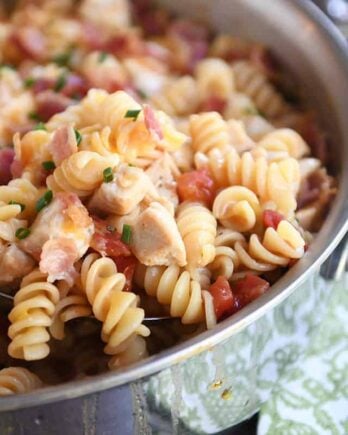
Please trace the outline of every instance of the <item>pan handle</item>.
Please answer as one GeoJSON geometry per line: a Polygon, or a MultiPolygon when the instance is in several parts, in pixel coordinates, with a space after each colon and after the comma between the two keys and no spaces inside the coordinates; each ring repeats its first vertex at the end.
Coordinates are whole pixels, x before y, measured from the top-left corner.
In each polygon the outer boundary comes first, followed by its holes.
{"type": "Polygon", "coordinates": [[[320,269],[320,274],[324,279],[329,280],[339,280],[344,272],[347,266],[348,254],[348,234],[347,232],[341,241],[329,257],[322,265],[320,269]]]}

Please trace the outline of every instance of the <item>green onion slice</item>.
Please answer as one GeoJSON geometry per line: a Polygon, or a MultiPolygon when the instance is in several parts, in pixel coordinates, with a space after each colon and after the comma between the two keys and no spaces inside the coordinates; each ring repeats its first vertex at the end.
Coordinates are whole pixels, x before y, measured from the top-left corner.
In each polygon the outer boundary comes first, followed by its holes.
{"type": "Polygon", "coordinates": [[[131,118],[135,121],[136,121],[141,111],[142,110],[128,110],[125,115],[124,117],[127,118],[131,118]]]}
{"type": "Polygon", "coordinates": [[[114,177],[111,166],[110,168],[109,166],[108,168],[104,169],[103,174],[103,178],[105,183],[108,183],[113,181],[114,177]]]}
{"type": "Polygon", "coordinates": [[[50,171],[55,169],[56,167],[54,162],[52,161],[44,161],[43,163],[42,161],[42,166],[45,170],[50,171]]]}
{"type": "Polygon", "coordinates": [[[50,204],[51,200],[52,202],[53,194],[51,190],[47,190],[43,196],[37,201],[36,206],[36,211],[39,212],[45,207],[50,204]]]}
{"type": "Polygon", "coordinates": [[[103,63],[106,59],[108,57],[108,53],[107,53],[103,51],[99,53],[98,57],[98,61],[99,63],[103,63]]]}
{"type": "Polygon", "coordinates": [[[63,89],[66,84],[67,79],[65,74],[63,74],[59,76],[55,84],[54,89],[55,92],[59,92],[63,89]]]}
{"type": "Polygon", "coordinates": [[[132,234],[132,230],[130,225],[124,223],[122,231],[121,239],[125,244],[129,244],[131,239],[132,234]]]}
{"type": "Polygon", "coordinates": [[[80,132],[76,129],[74,129],[76,141],[77,142],[77,146],[79,146],[82,140],[82,136],[80,132]]]}
{"type": "Polygon", "coordinates": [[[33,127],[33,130],[42,130],[47,131],[47,129],[44,123],[43,122],[39,122],[38,124],[33,127]]]}
{"type": "Polygon", "coordinates": [[[16,238],[20,239],[20,240],[24,239],[30,235],[30,229],[26,228],[20,228],[16,230],[15,234],[16,238]]]}

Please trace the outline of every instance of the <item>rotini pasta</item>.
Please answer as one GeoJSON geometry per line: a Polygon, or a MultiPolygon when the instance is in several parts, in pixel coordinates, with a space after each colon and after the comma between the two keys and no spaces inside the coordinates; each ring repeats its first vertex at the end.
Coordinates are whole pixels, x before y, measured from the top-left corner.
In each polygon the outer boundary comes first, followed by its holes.
{"type": "Polygon", "coordinates": [[[266,229],[262,243],[256,234],[251,235],[249,242],[245,244],[241,242],[236,242],[235,249],[241,264],[250,270],[262,272],[268,271],[280,266],[286,266],[291,259],[298,259],[302,257],[304,253],[305,242],[297,230],[288,222],[284,220],[279,223],[276,230],[270,227],[266,229]]]}
{"type": "Polygon", "coordinates": [[[117,166],[119,160],[117,155],[107,157],[103,157],[96,153],[91,151],[80,151],[65,159],[59,167],[55,169],[54,173],[48,177],[47,184],[53,192],[65,191],[68,192],[73,192],[80,197],[89,196],[103,181],[103,171],[108,168],[117,166]]]}
{"type": "Polygon", "coordinates": [[[309,147],[302,138],[297,132],[291,129],[278,129],[264,136],[261,141],[258,142],[258,145],[264,148],[271,153],[283,153],[287,156],[293,157],[297,159],[301,158],[309,152],[309,147]]]}
{"type": "Polygon", "coordinates": [[[252,230],[259,221],[261,214],[261,209],[259,201],[254,192],[242,186],[232,186],[221,191],[216,197],[214,201],[212,210],[215,217],[223,226],[234,230],[243,232],[252,230]]]}
{"type": "Polygon", "coordinates": [[[233,71],[237,90],[244,93],[252,99],[256,105],[256,107],[266,115],[272,118],[282,115],[287,112],[289,108],[282,97],[267,80],[265,76],[248,61],[238,61],[233,66],[233,71]]]}
{"type": "Polygon", "coordinates": [[[41,387],[43,385],[41,381],[35,374],[24,368],[20,367],[11,367],[0,370],[0,396],[6,396],[14,394],[21,394],[29,392],[41,387]]]}
{"type": "Polygon", "coordinates": [[[95,254],[91,254],[86,257],[82,264],[81,271],[81,281],[88,300],[92,306],[93,313],[97,319],[103,322],[102,333],[102,338],[107,344],[105,348],[106,353],[114,356],[110,364],[113,366],[118,366],[117,353],[123,354],[128,351],[122,347],[126,342],[128,347],[130,338],[134,338],[137,336],[147,336],[150,332],[146,326],[142,325],[144,317],[144,310],[137,307],[137,299],[134,293],[122,291],[125,284],[125,275],[118,273],[114,262],[108,258],[101,258],[95,254]]]}
{"type": "Polygon", "coordinates": [[[156,297],[159,302],[164,305],[168,305],[170,310],[170,315],[174,317],[180,317],[184,324],[197,323],[204,321],[204,309],[201,286],[197,281],[191,280],[189,271],[182,271],[176,264],[168,267],[153,266],[146,268],[142,266],[138,272],[137,282],[146,291],[148,295],[156,297]]]}
{"type": "Polygon", "coordinates": [[[265,157],[254,158],[251,153],[245,152],[240,157],[235,150],[231,150],[227,153],[223,153],[217,149],[213,149],[208,156],[198,152],[195,157],[196,166],[201,167],[208,167],[217,185],[223,187],[237,185],[244,186],[256,193],[263,202],[272,201],[276,206],[276,208],[287,216],[292,214],[296,208],[296,199],[295,195],[299,185],[300,178],[298,162],[292,158],[285,159],[280,162],[276,162],[268,163],[265,157]]]}
{"type": "Polygon", "coordinates": [[[199,204],[191,203],[181,205],[177,217],[177,224],[185,245],[187,257],[187,267],[192,270],[198,267],[203,267],[210,263],[215,258],[215,248],[214,243],[217,225],[216,220],[209,209],[199,204]]]}
{"type": "Polygon", "coordinates": [[[190,132],[192,139],[192,147],[195,151],[199,151],[203,153],[206,153],[213,149],[218,149],[222,151],[231,148],[229,132],[227,124],[218,113],[214,112],[208,112],[190,116],[190,132]]]}
{"type": "Polygon", "coordinates": [[[208,58],[201,61],[197,64],[195,74],[197,82],[198,93],[201,100],[204,100],[212,96],[220,98],[223,100],[234,92],[234,79],[231,67],[224,60],[217,58],[208,58]]]}
{"type": "Polygon", "coordinates": [[[22,281],[20,290],[15,294],[14,301],[14,306],[9,315],[9,319],[11,323],[8,332],[11,342],[8,348],[8,354],[14,358],[29,360],[37,360],[45,358],[49,352],[49,347],[47,343],[50,337],[46,329],[51,325],[56,306],[59,300],[59,291],[54,285],[46,282],[46,276],[37,270],[35,270],[25,277],[22,281]]]}

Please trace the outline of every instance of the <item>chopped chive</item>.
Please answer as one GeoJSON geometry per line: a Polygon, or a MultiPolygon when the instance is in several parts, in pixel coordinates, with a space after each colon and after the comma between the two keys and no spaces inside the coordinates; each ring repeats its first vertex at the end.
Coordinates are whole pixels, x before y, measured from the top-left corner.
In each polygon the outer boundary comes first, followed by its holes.
{"type": "Polygon", "coordinates": [[[111,233],[113,233],[117,230],[116,229],[113,225],[107,225],[106,228],[107,231],[111,233]]]}
{"type": "Polygon", "coordinates": [[[244,112],[245,115],[258,115],[259,113],[259,112],[256,108],[250,107],[246,107],[243,112],[244,112]]]}
{"type": "Polygon", "coordinates": [[[141,111],[142,110],[128,110],[125,115],[124,117],[127,118],[133,118],[134,121],[136,121],[141,111]]]}
{"type": "Polygon", "coordinates": [[[79,146],[82,140],[82,136],[80,132],[76,129],[74,129],[76,141],[77,142],[77,146],[79,146]]]}
{"type": "Polygon", "coordinates": [[[58,64],[57,65],[62,67],[65,66],[69,65],[69,64],[71,60],[72,52],[70,51],[66,51],[68,52],[64,52],[57,55],[52,59],[54,63],[58,64]]]}
{"type": "Polygon", "coordinates": [[[42,120],[40,116],[35,112],[29,112],[28,114],[28,118],[35,121],[42,122],[42,120]]]}
{"type": "Polygon", "coordinates": [[[124,243],[129,244],[131,239],[132,233],[131,226],[127,224],[124,224],[123,227],[122,232],[121,239],[124,243]]]}
{"type": "Polygon", "coordinates": [[[262,111],[258,110],[258,113],[261,117],[266,118],[266,114],[262,111]]]}
{"type": "Polygon", "coordinates": [[[30,235],[30,229],[26,228],[20,228],[16,230],[15,234],[16,238],[20,239],[20,240],[24,239],[30,235]]]}
{"type": "Polygon", "coordinates": [[[103,51],[101,51],[98,56],[98,61],[99,63],[103,63],[106,59],[108,57],[108,53],[107,53],[103,51]]]}
{"type": "Polygon", "coordinates": [[[45,124],[43,122],[39,122],[38,124],[33,127],[33,130],[42,130],[47,131],[45,124]]]}
{"type": "Polygon", "coordinates": [[[16,70],[16,69],[13,65],[4,63],[0,65],[0,68],[7,68],[12,70],[16,70]]]}
{"type": "Polygon", "coordinates": [[[109,183],[109,182],[113,181],[114,175],[113,177],[112,169],[113,168],[109,167],[105,169],[104,168],[103,174],[103,178],[105,183],[109,183]]]}
{"type": "Polygon", "coordinates": [[[43,196],[37,201],[36,206],[36,211],[39,212],[45,207],[50,204],[51,200],[52,202],[53,194],[51,190],[47,190],[43,196]]]}
{"type": "Polygon", "coordinates": [[[66,84],[67,79],[65,74],[61,74],[58,78],[55,84],[54,89],[55,92],[59,92],[63,89],[66,84]]]}
{"type": "Polygon", "coordinates": [[[42,161],[42,166],[45,170],[50,171],[55,169],[56,167],[54,162],[52,161],[44,161],[43,163],[42,161]]]}
{"type": "Polygon", "coordinates": [[[21,209],[21,213],[22,212],[24,211],[26,207],[25,204],[23,204],[13,200],[11,200],[7,203],[10,205],[19,205],[21,209]]]}
{"type": "Polygon", "coordinates": [[[29,77],[24,80],[24,85],[26,88],[30,88],[35,84],[36,80],[32,77],[29,77]]]}

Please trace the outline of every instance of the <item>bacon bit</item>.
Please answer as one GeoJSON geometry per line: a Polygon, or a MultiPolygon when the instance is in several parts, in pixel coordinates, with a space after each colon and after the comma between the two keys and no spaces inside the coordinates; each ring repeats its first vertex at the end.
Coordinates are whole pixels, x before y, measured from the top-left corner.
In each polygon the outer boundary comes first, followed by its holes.
{"type": "Polygon", "coordinates": [[[194,171],[187,172],[179,176],[177,180],[177,191],[181,202],[186,201],[190,201],[199,202],[209,207],[211,206],[216,194],[216,187],[214,181],[210,175],[208,169],[203,169],[194,171]]]}
{"type": "Polygon", "coordinates": [[[12,178],[12,166],[14,161],[15,155],[15,151],[11,148],[4,148],[0,150],[0,185],[6,185],[12,178]]]}
{"type": "Polygon", "coordinates": [[[214,307],[216,316],[218,321],[222,320],[237,311],[238,307],[237,302],[232,292],[231,288],[227,279],[223,276],[219,276],[215,282],[210,286],[209,291],[213,298],[214,307]]]}
{"type": "Polygon", "coordinates": [[[60,165],[63,161],[74,153],[78,151],[77,143],[75,134],[73,128],[68,126],[62,126],[56,130],[51,141],[48,146],[48,148],[51,153],[53,157],[53,160],[56,166],[60,165]]]}
{"type": "Polygon", "coordinates": [[[155,140],[163,140],[163,133],[160,125],[158,120],[156,119],[155,114],[153,110],[150,106],[145,105],[144,108],[144,117],[145,125],[150,134],[154,137],[155,140]]]}
{"type": "Polygon", "coordinates": [[[82,31],[81,33],[84,39],[84,42],[87,47],[93,51],[94,50],[101,50],[103,47],[105,43],[102,34],[98,28],[91,23],[89,22],[86,22],[82,23],[82,31]]]}
{"type": "Polygon", "coordinates": [[[133,33],[128,34],[122,34],[114,36],[107,41],[104,45],[102,50],[113,54],[119,58],[137,56],[146,55],[146,45],[144,41],[137,34],[133,33]]]}
{"type": "Polygon", "coordinates": [[[224,111],[227,102],[226,99],[216,96],[211,96],[202,102],[200,106],[199,111],[204,112],[215,111],[221,113],[224,111]]]}
{"type": "Polygon", "coordinates": [[[131,291],[132,289],[132,282],[137,262],[137,260],[135,256],[131,255],[132,256],[124,256],[112,257],[116,264],[118,272],[122,273],[124,274],[126,278],[126,282],[125,286],[123,290],[126,291],[131,291]]]}
{"type": "Polygon", "coordinates": [[[36,99],[37,107],[36,112],[41,119],[46,122],[55,114],[63,111],[74,102],[65,96],[54,92],[50,90],[47,90],[37,95],[36,99]]]}
{"type": "Polygon", "coordinates": [[[86,81],[83,78],[76,74],[72,73],[70,73],[66,78],[66,82],[64,86],[61,91],[62,94],[68,97],[74,98],[76,97],[81,98],[87,94],[88,88],[86,81]]]}
{"type": "Polygon", "coordinates": [[[45,40],[43,35],[39,29],[32,27],[26,26],[28,27],[21,27],[15,30],[10,37],[9,43],[13,44],[21,54],[22,56],[38,61],[42,60],[44,56],[46,48],[45,40]]]}
{"type": "Polygon", "coordinates": [[[267,291],[270,286],[268,282],[261,278],[255,275],[247,274],[243,279],[238,281],[233,284],[232,290],[238,302],[238,309],[240,309],[256,299],[267,291]]]}
{"type": "Polygon", "coordinates": [[[78,254],[77,249],[73,240],[64,238],[59,238],[46,241],[43,246],[40,258],[39,268],[41,272],[48,274],[48,280],[52,282],[59,279],[63,279],[69,283],[73,284],[74,280],[76,277],[76,271],[73,266],[74,262],[78,259],[78,254]]]}
{"type": "Polygon", "coordinates": [[[331,177],[329,177],[324,168],[319,168],[321,169],[316,170],[310,174],[305,178],[301,184],[300,190],[297,198],[298,208],[299,210],[314,201],[320,198],[321,193],[325,191],[329,191],[331,184],[331,177]]]}
{"type": "Polygon", "coordinates": [[[263,213],[263,224],[266,228],[271,227],[275,229],[276,230],[280,222],[286,218],[281,214],[275,211],[271,210],[265,210],[263,213]]]}
{"type": "Polygon", "coordinates": [[[20,160],[14,158],[10,168],[11,172],[13,178],[20,178],[23,172],[23,166],[20,160]]]}
{"type": "Polygon", "coordinates": [[[181,19],[173,22],[169,28],[168,33],[171,36],[177,36],[189,42],[194,41],[208,40],[208,32],[206,28],[190,21],[185,20],[181,19]]]}
{"type": "Polygon", "coordinates": [[[154,10],[156,11],[151,11],[144,14],[138,17],[140,24],[144,31],[145,35],[149,36],[153,36],[160,35],[164,33],[168,25],[169,21],[169,17],[167,12],[163,10],[154,10]]]}
{"type": "Polygon", "coordinates": [[[106,221],[94,216],[93,219],[95,226],[95,232],[92,239],[90,246],[96,251],[102,255],[111,257],[114,259],[120,256],[128,256],[132,255],[128,245],[127,245],[121,241],[121,235],[115,231],[111,232],[108,228],[109,226],[106,221]]]}
{"type": "Polygon", "coordinates": [[[54,79],[42,78],[38,78],[40,79],[36,79],[34,84],[32,88],[34,94],[37,94],[49,89],[53,89],[55,82],[55,80],[54,79]]]}

